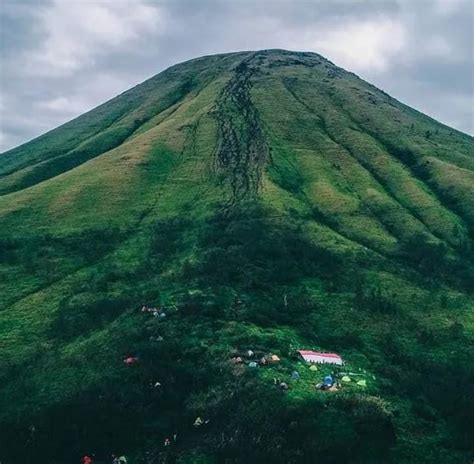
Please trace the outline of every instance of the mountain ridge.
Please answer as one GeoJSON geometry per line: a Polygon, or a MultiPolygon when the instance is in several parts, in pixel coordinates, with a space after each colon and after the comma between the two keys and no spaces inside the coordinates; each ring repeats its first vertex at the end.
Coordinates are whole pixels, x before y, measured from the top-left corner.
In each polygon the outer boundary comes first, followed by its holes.
{"type": "MultiPolygon", "coordinates": [[[[293,59],[288,64],[304,65],[308,66],[308,64],[300,60],[310,56],[315,57],[319,60],[324,60],[325,64],[331,66],[335,69],[346,73],[348,71],[343,70],[321,56],[317,54],[309,52],[290,52],[283,50],[275,49],[273,50],[263,50],[252,52],[237,52],[229,54],[212,55],[201,57],[183,62],[168,68],[161,73],[146,80],[142,83],[126,91],[109,101],[102,104],[98,107],[89,111],[84,115],[89,115],[107,107],[118,100],[125,99],[130,93],[134,93],[138,90],[144,90],[154,84],[158,76],[170,74],[182,68],[207,59],[225,59],[234,57],[244,55],[251,59],[259,56],[259,54],[272,54],[283,53],[286,55],[291,55],[295,57],[299,57],[300,61],[293,59]]],[[[11,156],[18,156],[16,153],[19,148],[29,144],[48,135],[48,133],[19,147],[7,151],[3,155],[8,154],[11,156]]],[[[67,126],[73,122],[85,116],[83,115],[69,122],[64,124],[59,128],[67,126]]],[[[117,118],[119,120],[126,116],[126,108],[124,113],[120,114],[117,118]]],[[[373,88],[390,98],[391,100],[396,101],[387,95],[369,84],[373,88]]],[[[348,73],[349,74],[362,81],[358,76],[352,73],[348,73]]],[[[111,125],[118,121],[112,120],[111,125]]],[[[467,134],[462,134],[468,137],[467,134]]],[[[312,62],[310,65],[314,65],[312,62]]]]}

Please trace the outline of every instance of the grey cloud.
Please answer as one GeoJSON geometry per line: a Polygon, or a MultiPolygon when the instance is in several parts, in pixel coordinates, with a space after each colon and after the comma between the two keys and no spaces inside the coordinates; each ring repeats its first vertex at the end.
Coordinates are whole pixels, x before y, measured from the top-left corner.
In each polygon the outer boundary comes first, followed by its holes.
{"type": "MultiPolygon", "coordinates": [[[[12,2],[8,0],[0,4],[0,55],[3,59],[7,59],[15,55],[20,50],[33,46],[44,38],[44,34],[36,20],[38,8],[33,8],[32,4],[24,2],[12,2]]],[[[44,2],[42,8],[47,7],[47,2],[44,2]]]]}
{"type": "MultiPolygon", "coordinates": [[[[83,2],[82,8],[100,5],[103,9],[107,28],[82,12],[83,29],[97,34],[97,42],[90,41],[86,56],[83,49],[75,50],[79,58],[77,68],[63,73],[46,72],[44,63],[38,65],[38,55],[48,43],[48,32],[45,21],[49,14],[68,15],[68,9],[55,7],[55,0],[39,2],[3,0],[0,5],[0,55],[3,63],[0,72],[0,92],[2,99],[0,126],[3,136],[0,140],[0,151],[20,144],[92,108],[171,65],[198,56],[221,52],[265,48],[285,48],[315,51],[324,55],[332,61],[358,74],[407,104],[463,131],[474,133],[472,102],[473,94],[473,9],[471,1],[435,0],[363,0],[270,0],[255,2],[248,0],[223,1],[211,0],[178,0],[170,1],[134,0],[83,2]],[[358,24],[372,28],[390,27],[378,31],[383,45],[372,44],[373,59],[347,60],[346,48],[353,46],[351,37],[342,36],[340,43],[321,52],[319,45],[338,31],[353,30],[358,24]],[[135,22],[120,24],[125,1],[131,1],[134,7],[154,8],[143,11],[149,18],[137,18],[135,22]],[[109,29],[111,34],[122,27],[137,29],[117,47],[112,36],[109,41],[104,35],[109,29]],[[150,11],[157,12],[156,20],[150,20],[150,11]],[[375,66],[378,59],[383,61],[383,66],[375,66]],[[394,30],[400,37],[390,37],[394,30]]],[[[68,47],[82,46],[80,33],[72,31],[66,37],[68,47]]],[[[366,36],[358,38],[364,48],[366,36]]]]}

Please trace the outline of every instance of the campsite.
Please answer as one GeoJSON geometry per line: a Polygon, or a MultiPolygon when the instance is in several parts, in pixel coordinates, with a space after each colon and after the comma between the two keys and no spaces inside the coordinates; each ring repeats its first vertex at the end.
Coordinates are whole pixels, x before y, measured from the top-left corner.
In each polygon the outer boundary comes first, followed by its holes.
{"type": "MultiPolygon", "coordinates": [[[[319,394],[339,392],[347,395],[363,393],[377,397],[377,389],[374,375],[361,368],[347,363],[341,364],[318,362],[309,362],[297,351],[288,357],[278,357],[278,362],[257,364],[254,360],[249,362],[248,367],[255,368],[260,365],[261,369],[256,370],[256,375],[260,376],[265,383],[279,387],[283,382],[288,388],[283,389],[287,394],[287,401],[296,402],[319,394]],[[332,378],[329,387],[334,385],[334,389],[330,391],[325,389],[318,388],[328,377],[332,378]]],[[[316,353],[309,351],[303,351],[307,353],[316,353]]]]}

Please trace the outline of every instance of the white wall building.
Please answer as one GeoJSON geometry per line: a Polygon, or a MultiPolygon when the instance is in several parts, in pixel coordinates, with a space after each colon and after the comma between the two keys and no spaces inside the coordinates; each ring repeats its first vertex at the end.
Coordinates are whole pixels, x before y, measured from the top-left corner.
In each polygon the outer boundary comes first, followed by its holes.
{"type": "Polygon", "coordinates": [[[343,365],[343,360],[339,355],[335,353],[330,353],[318,352],[306,350],[298,350],[298,353],[302,356],[304,360],[310,363],[327,364],[332,364],[343,365]]]}

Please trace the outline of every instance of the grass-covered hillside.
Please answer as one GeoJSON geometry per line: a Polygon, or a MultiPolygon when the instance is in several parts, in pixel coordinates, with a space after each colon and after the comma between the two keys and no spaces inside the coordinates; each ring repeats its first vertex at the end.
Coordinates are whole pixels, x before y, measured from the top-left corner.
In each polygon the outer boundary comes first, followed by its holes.
{"type": "Polygon", "coordinates": [[[0,155],[0,461],[7,464],[73,464],[86,453],[95,453],[97,462],[109,462],[111,453],[126,454],[132,464],[173,463],[340,463],[455,464],[473,462],[474,413],[474,139],[419,113],[316,54],[270,50],[203,57],[175,66],[84,115],[24,145],[0,155]],[[347,364],[341,368],[323,366],[312,370],[295,353],[299,348],[339,353],[347,364]],[[314,388],[333,370],[340,381],[346,372],[351,379],[334,392],[314,388]],[[248,363],[273,354],[282,361],[253,368],[248,363]],[[166,318],[141,311],[143,305],[162,309],[166,318]],[[137,357],[136,363],[124,364],[126,357],[137,357]]]}

